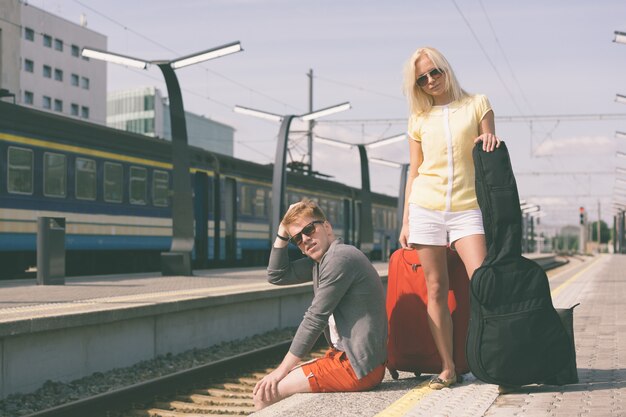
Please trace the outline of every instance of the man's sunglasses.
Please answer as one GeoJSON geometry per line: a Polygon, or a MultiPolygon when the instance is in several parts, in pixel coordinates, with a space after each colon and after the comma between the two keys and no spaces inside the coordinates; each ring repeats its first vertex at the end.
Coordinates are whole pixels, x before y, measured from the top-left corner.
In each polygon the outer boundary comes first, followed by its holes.
{"type": "Polygon", "coordinates": [[[438,68],[435,68],[420,76],[416,79],[416,83],[419,87],[423,87],[427,85],[429,80],[428,77],[431,76],[429,77],[433,79],[437,79],[439,78],[443,75],[444,71],[438,68]]]}
{"type": "Polygon", "coordinates": [[[316,220],[311,222],[302,228],[300,232],[296,234],[291,237],[291,240],[294,244],[299,245],[302,243],[302,235],[305,235],[309,237],[316,231],[316,224],[320,223],[324,223],[324,221],[322,220],[316,220]]]}

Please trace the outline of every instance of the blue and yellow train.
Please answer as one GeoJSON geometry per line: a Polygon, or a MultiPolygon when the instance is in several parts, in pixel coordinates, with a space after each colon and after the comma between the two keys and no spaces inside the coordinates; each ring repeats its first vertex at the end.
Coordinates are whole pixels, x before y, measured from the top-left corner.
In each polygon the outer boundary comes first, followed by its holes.
{"type": "MultiPolygon", "coordinates": [[[[66,271],[67,275],[151,271],[160,270],[160,253],[169,250],[172,232],[171,209],[171,142],[129,133],[0,101],[0,266],[0,280],[24,276],[36,265],[37,217],[64,217],[66,221],[66,271]]],[[[190,176],[193,184],[195,227],[194,267],[199,268],[236,265],[262,265],[267,262],[272,234],[269,228],[272,167],[192,148],[190,176]]],[[[333,181],[290,172],[287,178],[287,202],[292,203],[306,196],[316,200],[326,212],[336,231],[348,243],[359,245],[360,190],[333,181]]],[[[386,256],[397,240],[396,198],[374,193],[372,197],[374,243],[373,260],[386,256]]]]}

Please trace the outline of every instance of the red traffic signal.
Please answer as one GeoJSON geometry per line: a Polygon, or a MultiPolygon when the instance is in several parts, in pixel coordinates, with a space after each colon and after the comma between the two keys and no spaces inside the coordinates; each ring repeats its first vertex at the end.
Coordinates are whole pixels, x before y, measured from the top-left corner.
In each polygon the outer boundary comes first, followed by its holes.
{"type": "Polygon", "coordinates": [[[579,209],[580,225],[584,225],[584,220],[585,214],[584,207],[581,206],[579,209]]]}

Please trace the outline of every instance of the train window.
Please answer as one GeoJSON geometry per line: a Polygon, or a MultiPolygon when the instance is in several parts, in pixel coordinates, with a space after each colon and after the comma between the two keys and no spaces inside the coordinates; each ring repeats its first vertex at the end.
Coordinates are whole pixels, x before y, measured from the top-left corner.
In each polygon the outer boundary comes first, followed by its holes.
{"type": "Polygon", "coordinates": [[[380,213],[378,209],[373,207],[372,210],[372,225],[374,229],[377,229],[379,226],[379,215],[380,213]]]}
{"type": "Polygon", "coordinates": [[[169,186],[169,172],[156,170],[153,173],[153,204],[156,206],[164,207],[168,206],[169,186]]]}
{"type": "Polygon", "coordinates": [[[44,155],[44,195],[48,197],[65,197],[66,195],[67,167],[66,156],[61,154],[51,153],[46,152],[44,155]]]}
{"type": "Polygon", "coordinates": [[[385,226],[385,222],[384,218],[385,214],[383,209],[379,208],[378,208],[374,210],[375,217],[374,215],[374,227],[377,228],[384,228],[385,226]]]}
{"type": "Polygon", "coordinates": [[[342,226],[339,227],[344,227],[346,220],[344,211],[345,205],[348,201],[349,200],[341,200],[337,202],[337,224],[342,226]]]}
{"type": "Polygon", "coordinates": [[[29,149],[9,147],[7,156],[8,164],[7,188],[9,193],[20,194],[33,194],[33,151],[29,149]]]}
{"type": "Polygon", "coordinates": [[[319,206],[327,217],[327,219],[329,214],[328,205],[328,200],[323,198],[321,198],[318,204],[319,206]]]}
{"type": "Polygon", "coordinates": [[[76,188],[75,193],[77,199],[90,200],[96,200],[96,161],[94,160],[83,158],[76,158],[75,167],[76,188]]]}
{"type": "Polygon", "coordinates": [[[296,194],[292,193],[288,193],[288,198],[287,196],[288,201],[288,205],[290,205],[300,201],[300,197],[296,194]]]}
{"type": "Polygon", "coordinates": [[[256,188],[256,195],[254,199],[255,213],[256,217],[266,217],[267,213],[266,212],[265,189],[256,188]]]}
{"type": "Polygon", "coordinates": [[[338,224],[338,212],[337,208],[338,206],[338,202],[336,201],[332,201],[332,200],[328,202],[328,211],[326,214],[331,223],[338,224]]]}
{"type": "Polygon", "coordinates": [[[130,167],[130,186],[129,190],[130,194],[130,203],[133,204],[145,205],[147,202],[147,169],[139,167],[130,167]]]}
{"type": "Polygon", "coordinates": [[[252,191],[250,187],[243,184],[240,189],[240,199],[239,197],[240,214],[247,215],[252,215],[252,191]]]}
{"type": "Polygon", "coordinates": [[[104,193],[104,201],[108,202],[121,203],[123,199],[123,169],[122,165],[117,163],[105,162],[104,165],[104,179],[103,183],[104,193]]]}

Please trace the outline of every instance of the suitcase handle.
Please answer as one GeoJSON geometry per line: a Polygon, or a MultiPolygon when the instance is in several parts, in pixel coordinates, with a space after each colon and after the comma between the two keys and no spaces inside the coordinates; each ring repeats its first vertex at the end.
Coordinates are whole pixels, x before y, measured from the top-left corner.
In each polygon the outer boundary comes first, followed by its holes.
{"type": "Polygon", "coordinates": [[[402,256],[405,263],[411,266],[412,271],[415,272],[417,271],[418,267],[419,267],[422,265],[418,263],[418,264],[413,263],[406,260],[405,255],[406,251],[408,251],[417,250],[413,248],[404,248],[402,252],[402,256]]]}

